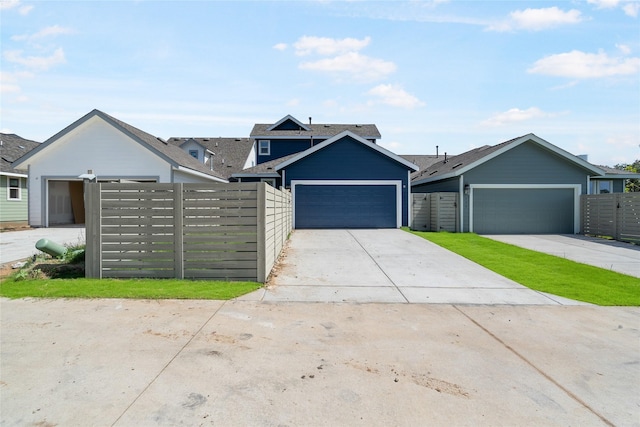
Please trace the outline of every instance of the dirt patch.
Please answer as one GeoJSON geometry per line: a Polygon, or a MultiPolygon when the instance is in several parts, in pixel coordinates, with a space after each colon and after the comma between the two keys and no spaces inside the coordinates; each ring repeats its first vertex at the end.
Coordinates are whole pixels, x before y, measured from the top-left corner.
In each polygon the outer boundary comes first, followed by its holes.
{"type": "Polygon", "coordinates": [[[27,262],[27,265],[21,268],[12,268],[18,261],[11,262],[0,266],[0,279],[4,279],[14,274],[20,274],[23,278],[36,279],[76,278],[85,277],[85,266],[83,262],[70,263],[66,261],[53,258],[38,258],[34,261],[28,259],[21,262],[27,262]]]}

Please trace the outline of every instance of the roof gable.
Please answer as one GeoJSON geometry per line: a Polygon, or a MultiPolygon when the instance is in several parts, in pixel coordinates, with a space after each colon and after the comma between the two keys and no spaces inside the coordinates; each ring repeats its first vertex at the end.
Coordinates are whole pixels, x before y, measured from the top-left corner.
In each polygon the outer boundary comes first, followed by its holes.
{"type": "Polygon", "coordinates": [[[269,131],[288,130],[301,130],[310,131],[311,129],[307,126],[292,116],[288,115],[281,119],[273,125],[266,129],[269,131]]]}
{"type": "Polygon", "coordinates": [[[178,147],[169,144],[161,139],[117,119],[99,110],[95,109],[90,112],[81,118],[65,128],[50,138],[38,147],[16,161],[16,164],[21,165],[30,159],[46,149],[57,141],[94,118],[99,118],[127,136],[132,140],[140,144],[158,156],[177,169],[188,170],[208,175],[218,180],[224,180],[224,177],[213,171],[208,170],[205,166],[178,147]]]}
{"type": "Polygon", "coordinates": [[[415,177],[411,185],[416,185],[455,177],[463,174],[470,170],[475,168],[527,142],[532,142],[571,163],[598,176],[604,173],[601,169],[576,156],[571,154],[535,135],[531,133],[493,146],[484,146],[466,152],[459,155],[450,157],[434,164],[415,177]]]}
{"type": "Polygon", "coordinates": [[[387,157],[397,162],[414,171],[419,170],[418,166],[391,152],[349,131],[345,131],[332,138],[326,140],[282,162],[275,167],[275,170],[278,171],[302,159],[307,157],[340,140],[346,137],[348,137],[357,142],[362,144],[371,149],[378,152],[387,157]]]}

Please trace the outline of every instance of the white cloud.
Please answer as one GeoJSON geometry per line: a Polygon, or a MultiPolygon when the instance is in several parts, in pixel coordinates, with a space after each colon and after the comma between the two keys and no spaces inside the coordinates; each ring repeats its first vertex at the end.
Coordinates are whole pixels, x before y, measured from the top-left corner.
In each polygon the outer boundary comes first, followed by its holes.
{"type": "Polygon", "coordinates": [[[613,8],[617,7],[620,1],[618,0],[587,0],[587,3],[595,5],[596,7],[600,9],[613,8]]]}
{"type": "Polygon", "coordinates": [[[298,106],[300,104],[300,100],[296,98],[294,98],[287,101],[286,105],[289,106],[293,106],[291,107],[298,106]]]}
{"type": "Polygon", "coordinates": [[[324,37],[304,36],[294,43],[296,54],[301,56],[308,55],[313,53],[326,56],[344,54],[350,52],[358,51],[369,45],[371,38],[367,37],[361,40],[353,38],[336,39],[324,37]]]}
{"type": "Polygon", "coordinates": [[[575,50],[567,53],[556,54],[545,57],[535,62],[533,66],[527,70],[530,73],[550,75],[573,78],[592,78],[607,77],[619,75],[628,75],[640,72],[640,57],[623,58],[617,57],[610,57],[606,53],[602,52],[595,54],[575,50]]]}
{"type": "Polygon", "coordinates": [[[411,109],[426,105],[416,97],[406,92],[405,90],[398,86],[389,84],[382,84],[373,88],[366,93],[379,98],[381,103],[396,107],[411,109]]]}
{"type": "Polygon", "coordinates": [[[555,6],[547,8],[518,10],[510,13],[510,16],[508,20],[491,25],[487,29],[493,31],[509,31],[522,29],[525,30],[538,31],[563,25],[574,24],[582,22],[581,12],[575,8],[568,11],[564,11],[555,6]]]}
{"type": "Polygon", "coordinates": [[[273,48],[277,50],[283,51],[287,49],[288,45],[285,43],[279,43],[273,46],[273,48]]]}
{"type": "Polygon", "coordinates": [[[482,122],[482,126],[499,126],[506,125],[511,123],[524,121],[533,119],[553,116],[553,114],[547,113],[536,107],[531,107],[525,110],[522,110],[518,108],[513,108],[501,113],[499,113],[482,122]]]}
{"type": "Polygon", "coordinates": [[[616,8],[620,6],[625,14],[631,17],[637,17],[640,10],[640,3],[636,0],[587,0],[588,3],[596,6],[597,9],[611,9],[616,8]]]}
{"type": "Polygon", "coordinates": [[[628,55],[631,53],[631,49],[628,45],[620,44],[616,44],[616,46],[622,54],[627,55],[628,55]]]}
{"type": "Polygon", "coordinates": [[[56,65],[61,64],[66,62],[64,52],[62,48],[58,48],[53,53],[53,54],[47,57],[39,56],[31,56],[25,57],[21,50],[12,50],[4,52],[4,58],[9,62],[20,64],[30,69],[42,71],[46,70],[56,65]]]}
{"type": "Polygon", "coordinates": [[[631,17],[637,17],[640,10],[640,3],[638,2],[632,2],[624,5],[622,8],[625,14],[631,17]]]}
{"type": "Polygon", "coordinates": [[[24,35],[12,36],[11,39],[15,41],[19,41],[26,40],[32,41],[48,37],[60,35],[65,34],[72,34],[73,30],[59,26],[59,25],[52,26],[46,27],[39,31],[33,34],[29,35],[24,35]]]}
{"type": "Polygon", "coordinates": [[[370,57],[354,52],[350,52],[331,58],[322,59],[316,61],[304,62],[299,65],[299,69],[317,71],[330,73],[340,76],[347,76],[349,79],[359,81],[374,81],[384,77],[396,71],[396,65],[392,62],[370,57]]]}
{"type": "Polygon", "coordinates": [[[22,5],[22,2],[19,0],[0,0],[0,10],[4,10],[17,9],[18,13],[22,15],[27,15],[34,7],[30,5],[22,5]]]}

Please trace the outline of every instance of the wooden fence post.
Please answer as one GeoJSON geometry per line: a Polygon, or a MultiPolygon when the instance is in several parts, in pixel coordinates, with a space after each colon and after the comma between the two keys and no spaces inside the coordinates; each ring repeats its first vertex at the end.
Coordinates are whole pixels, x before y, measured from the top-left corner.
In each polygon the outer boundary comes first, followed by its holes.
{"type": "Polygon", "coordinates": [[[85,251],[85,277],[90,278],[102,278],[102,273],[101,262],[102,258],[101,241],[101,183],[92,183],[86,182],[84,186],[85,218],[85,236],[86,240],[85,251]]]}
{"type": "Polygon", "coordinates": [[[183,183],[174,183],[173,188],[174,197],[173,210],[173,214],[174,220],[173,224],[174,246],[174,274],[176,279],[184,279],[184,245],[183,220],[184,216],[183,207],[183,183]]]}
{"type": "Polygon", "coordinates": [[[267,183],[256,183],[257,189],[257,218],[256,216],[257,224],[257,281],[264,283],[266,280],[266,189],[267,183]]]}

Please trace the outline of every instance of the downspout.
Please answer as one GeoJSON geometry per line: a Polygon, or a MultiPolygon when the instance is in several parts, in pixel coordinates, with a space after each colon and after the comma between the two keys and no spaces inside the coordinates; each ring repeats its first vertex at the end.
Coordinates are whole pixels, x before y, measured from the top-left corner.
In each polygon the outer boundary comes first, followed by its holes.
{"type": "Polygon", "coordinates": [[[411,170],[408,170],[407,173],[407,201],[408,221],[407,225],[411,228],[412,224],[412,210],[413,208],[411,194],[411,170]]]}
{"type": "Polygon", "coordinates": [[[459,232],[463,233],[464,231],[464,175],[460,175],[459,186],[459,220],[460,228],[459,232]]]}

